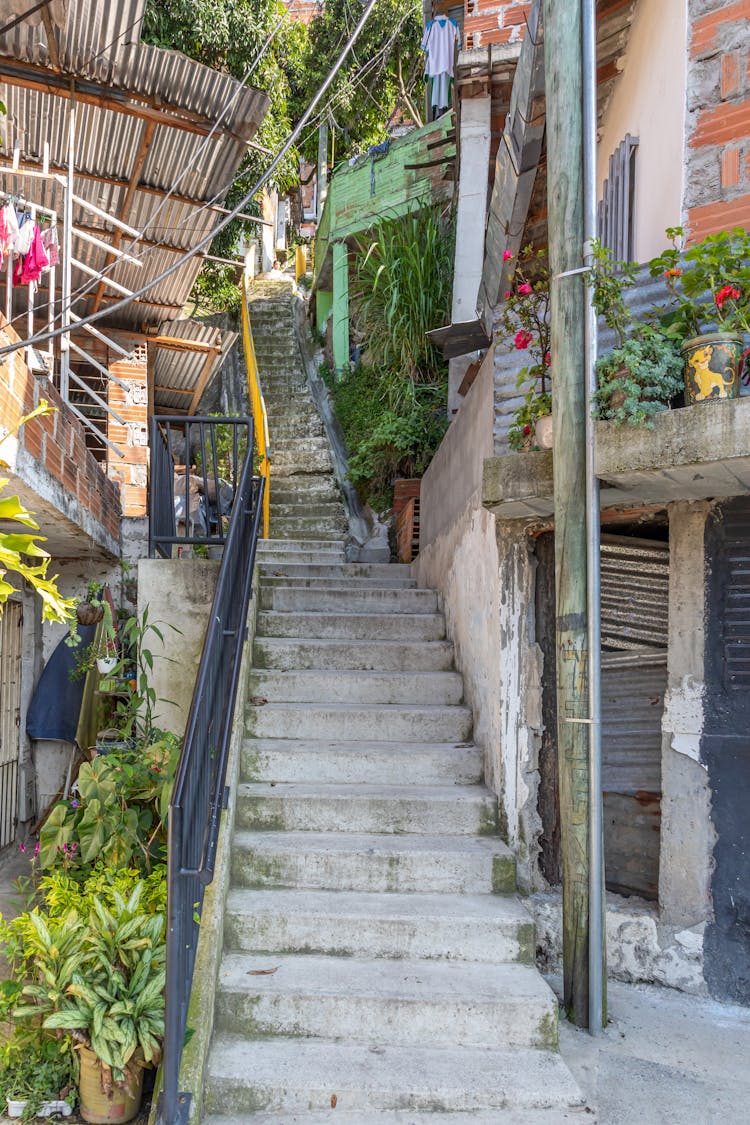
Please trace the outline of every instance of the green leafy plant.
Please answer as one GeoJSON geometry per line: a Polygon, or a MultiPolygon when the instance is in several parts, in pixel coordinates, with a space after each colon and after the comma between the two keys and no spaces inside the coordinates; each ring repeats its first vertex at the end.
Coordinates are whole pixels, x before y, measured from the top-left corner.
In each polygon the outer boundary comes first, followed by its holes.
{"type": "Polygon", "coordinates": [[[683,249],[685,236],[683,227],[668,227],[666,233],[674,245],[649,263],[651,276],[664,276],[672,303],[661,319],[667,332],[681,338],[694,337],[715,329],[740,334],[750,333],[750,233],[740,227],[710,235],[687,249],[683,249]]]}
{"type": "Polygon", "coordinates": [[[623,295],[625,290],[631,288],[635,283],[638,264],[616,259],[609,248],[604,246],[595,238],[592,242],[592,266],[585,275],[587,283],[591,289],[594,308],[598,315],[602,317],[607,325],[615,334],[618,348],[624,344],[631,322],[631,314],[623,295]]]}
{"type": "Polygon", "coordinates": [[[514,413],[514,420],[509,432],[509,445],[516,450],[527,450],[533,447],[533,430],[538,419],[551,413],[552,406],[550,369],[551,361],[550,349],[551,335],[549,314],[550,308],[549,275],[546,250],[535,250],[531,244],[521,250],[510,284],[511,288],[504,294],[498,337],[511,350],[527,352],[530,362],[520,370],[517,379],[517,389],[526,388],[523,405],[514,413]]]}
{"type": "Polygon", "coordinates": [[[643,326],[638,333],[597,361],[598,386],[594,398],[594,417],[618,424],[642,425],[652,429],[654,415],[668,408],[671,400],[683,389],[683,363],[678,344],[655,329],[643,326]]]}
{"type": "Polygon", "coordinates": [[[166,821],[172,784],[181,746],[180,740],[172,734],[163,734],[155,742],[147,743],[137,742],[80,766],[75,795],[54,805],[40,833],[40,863],[43,869],[59,867],[80,878],[86,876],[93,865],[100,861],[116,867],[134,864],[144,873],[149,873],[154,865],[164,861],[166,853],[166,821]]]}
{"type": "Polygon", "coordinates": [[[95,895],[86,917],[73,908],[67,914],[53,916],[38,909],[2,925],[3,930],[22,942],[23,953],[14,965],[16,978],[23,980],[19,1001],[11,1011],[15,1022],[41,1021],[42,1030],[69,1035],[75,1046],[89,1048],[102,1063],[104,1089],[120,1084],[132,1089],[138,1066],[158,1063],[164,1032],[165,914],[143,909],[144,882],[139,881],[127,898],[114,888],[109,908],[95,895]]]}
{"type": "MultiPolygon", "coordinates": [[[[0,1098],[26,1102],[20,1120],[25,1122],[33,1120],[43,1103],[53,1101],[65,1101],[72,1107],[75,1103],[75,1091],[68,1042],[37,1028],[18,1026],[11,1037],[0,1045],[0,1098]]],[[[20,987],[16,987],[16,994],[20,996],[20,987]]]]}
{"type": "MultiPolygon", "coordinates": [[[[51,557],[40,545],[46,538],[37,534],[39,527],[32,515],[21,503],[18,496],[0,496],[0,520],[21,524],[32,529],[32,533],[22,533],[4,530],[0,531],[0,610],[11,595],[17,592],[15,588],[5,577],[9,572],[28,582],[41,598],[43,620],[68,624],[73,616],[74,600],[62,597],[56,585],[57,575],[51,577],[47,575],[51,557]]],[[[43,398],[35,409],[23,417],[3,438],[4,441],[23,425],[39,417],[49,415],[55,411],[43,398]]],[[[0,494],[4,491],[10,482],[8,478],[0,477],[0,494]]],[[[0,457],[0,467],[7,468],[7,463],[0,457]]]]}

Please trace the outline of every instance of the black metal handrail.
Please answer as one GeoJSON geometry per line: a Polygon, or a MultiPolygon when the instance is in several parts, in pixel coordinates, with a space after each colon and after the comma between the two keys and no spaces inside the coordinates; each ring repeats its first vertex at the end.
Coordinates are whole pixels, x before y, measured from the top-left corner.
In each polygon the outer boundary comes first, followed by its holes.
{"type": "Polygon", "coordinates": [[[152,453],[149,512],[149,557],[171,558],[175,552],[192,545],[223,546],[226,541],[226,518],[236,495],[244,459],[253,451],[253,421],[250,417],[160,415],[151,417],[151,449],[152,453]]]}
{"type": "Polygon", "coordinates": [[[166,1019],[163,1066],[163,1088],[159,1098],[157,1114],[158,1125],[182,1125],[188,1121],[191,1093],[179,1092],[179,1076],[199,933],[204,891],[213,878],[221,815],[225,803],[225,781],[246,626],[265,481],[252,475],[252,425],[250,421],[248,451],[236,493],[182,749],[169,808],[168,835],[168,899],[166,1019]]]}

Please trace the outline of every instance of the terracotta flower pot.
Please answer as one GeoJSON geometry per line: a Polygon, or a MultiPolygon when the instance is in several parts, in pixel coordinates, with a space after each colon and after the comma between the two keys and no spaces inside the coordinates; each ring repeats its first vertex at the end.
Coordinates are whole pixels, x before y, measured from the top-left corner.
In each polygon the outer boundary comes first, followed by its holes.
{"type": "Polygon", "coordinates": [[[717,399],[733,399],[740,396],[740,372],[743,341],[739,335],[718,332],[701,336],[685,341],[682,345],[681,350],[685,360],[685,383],[687,403],[692,404],[717,399]]]}
{"type": "Polygon", "coordinates": [[[95,1125],[106,1125],[106,1123],[123,1123],[131,1121],[138,1113],[142,1099],[143,1071],[139,1065],[134,1068],[133,1089],[129,1090],[124,1086],[115,1086],[110,1094],[103,1090],[101,1063],[97,1056],[85,1047],[80,1047],[79,1051],[80,1057],[80,1080],[79,1085],[80,1113],[84,1120],[95,1125]]]}

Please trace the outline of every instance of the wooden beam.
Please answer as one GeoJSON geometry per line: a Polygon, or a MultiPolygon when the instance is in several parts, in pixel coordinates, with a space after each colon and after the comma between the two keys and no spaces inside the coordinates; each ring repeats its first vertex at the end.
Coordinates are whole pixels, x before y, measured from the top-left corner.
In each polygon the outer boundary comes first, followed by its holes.
{"type": "MultiPolygon", "coordinates": [[[[123,216],[129,213],[155,131],[157,124],[153,121],[145,121],[124,198],[120,206],[120,211],[123,216]]],[[[91,310],[92,314],[98,312],[105,292],[106,281],[102,278],[95,292],[91,310]]],[[[123,232],[118,227],[111,238],[111,246],[113,250],[118,250],[123,237],[123,232]]]]}
{"type": "Polygon", "coordinates": [[[154,390],[172,394],[188,396],[193,396],[195,391],[162,385],[155,385],[154,390]]]}
{"type": "Polygon", "coordinates": [[[208,353],[194,390],[189,409],[189,414],[195,414],[197,409],[198,404],[207,384],[209,378],[211,374],[217,357],[214,353],[208,353]]]}
{"type": "Polygon", "coordinates": [[[57,42],[54,33],[54,28],[47,3],[45,3],[41,10],[41,14],[45,29],[50,61],[55,72],[60,73],[61,68],[57,42]]]}
{"type": "MultiPolygon", "coordinates": [[[[152,121],[156,124],[203,136],[209,135],[214,127],[214,123],[191,111],[170,103],[160,102],[155,98],[138,91],[121,90],[92,81],[75,79],[75,97],[78,102],[129,116],[152,121]]],[[[44,67],[5,58],[0,61],[0,76],[9,84],[68,99],[70,91],[70,81],[67,76],[55,73],[44,67]]],[[[250,137],[244,137],[224,127],[221,131],[243,146],[250,137]]]]}
{"type": "Polygon", "coordinates": [[[211,352],[215,354],[221,351],[221,344],[196,341],[185,338],[162,335],[149,337],[149,342],[160,348],[171,350],[191,351],[203,353],[211,352]]]}

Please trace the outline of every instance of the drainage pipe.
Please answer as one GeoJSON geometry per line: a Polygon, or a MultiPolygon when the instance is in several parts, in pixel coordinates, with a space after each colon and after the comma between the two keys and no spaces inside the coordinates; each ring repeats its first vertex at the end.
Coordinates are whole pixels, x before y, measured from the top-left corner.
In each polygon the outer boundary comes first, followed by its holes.
{"type": "MultiPolygon", "coordinates": [[[[601,603],[599,482],[595,475],[594,446],[593,396],[596,388],[597,322],[591,286],[587,285],[584,330],[586,381],[586,495],[587,517],[587,598],[589,673],[588,679],[589,699],[589,991],[589,1030],[592,1035],[600,1034],[605,1023],[605,954],[601,752],[601,603]]],[[[582,39],[583,97],[582,120],[584,171],[583,189],[584,235],[584,263],[590,267],[593,263],[591,240],[597,235],[597,99],[595,0],[582,0],[582,39]]]]}

